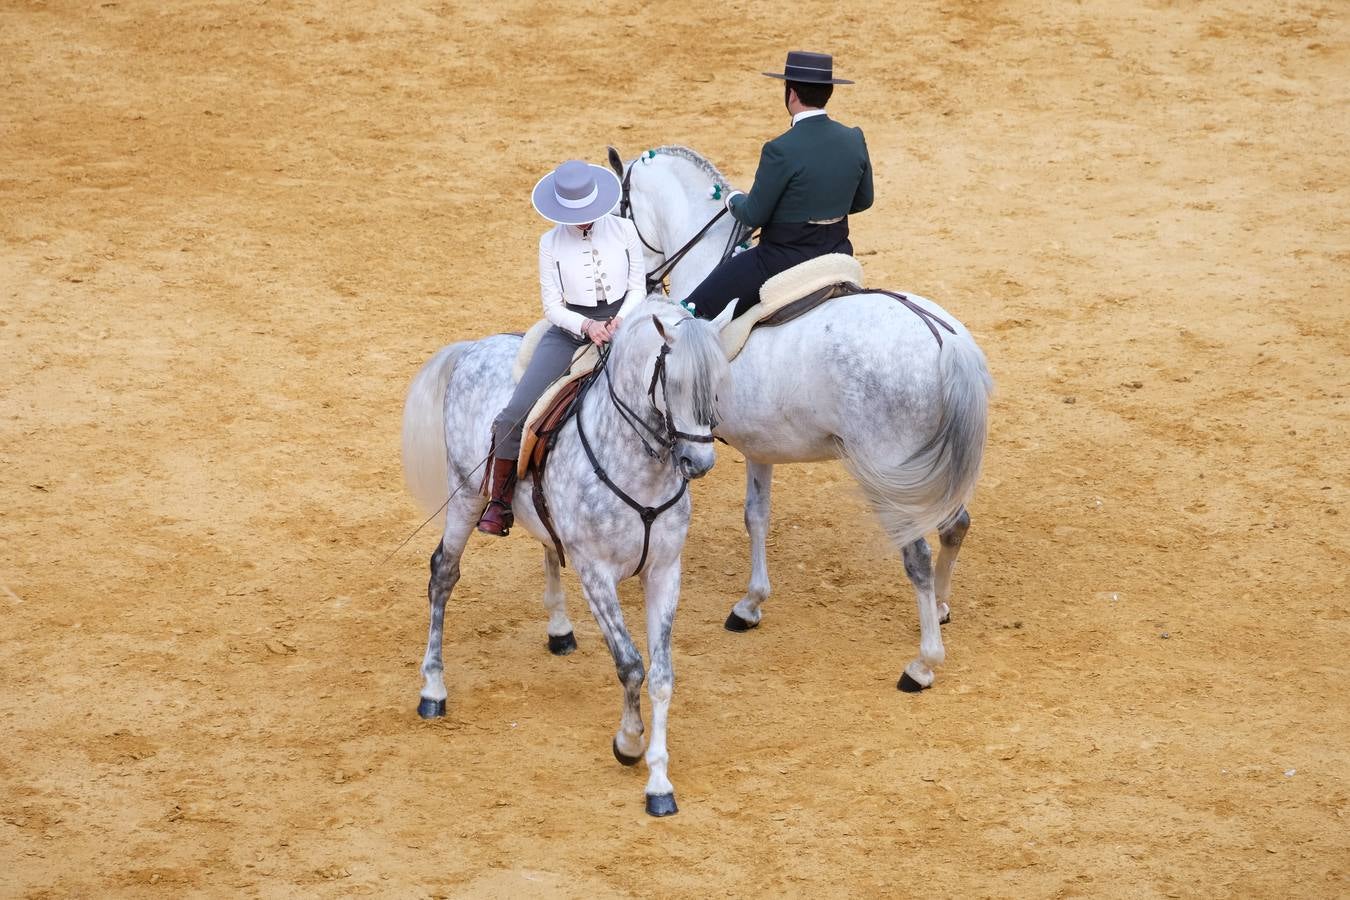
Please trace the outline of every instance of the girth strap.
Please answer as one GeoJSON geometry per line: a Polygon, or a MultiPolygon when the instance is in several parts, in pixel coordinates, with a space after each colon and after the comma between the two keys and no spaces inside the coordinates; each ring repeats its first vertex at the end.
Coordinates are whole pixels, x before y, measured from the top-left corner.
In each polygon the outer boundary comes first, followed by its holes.
{"type": "MultiPolygon", "coordinates": [[[[553,524],[550,511],[548,507],[544,489],[545,466],[540,466],[535,470],[532,497],[536,512],[547,531],[552,541],[562,567],[566,567],[566,556],[560,539],[553,524]]],[[[555,440],[557,432],[549,437],[550,444],[555,440]]]]}

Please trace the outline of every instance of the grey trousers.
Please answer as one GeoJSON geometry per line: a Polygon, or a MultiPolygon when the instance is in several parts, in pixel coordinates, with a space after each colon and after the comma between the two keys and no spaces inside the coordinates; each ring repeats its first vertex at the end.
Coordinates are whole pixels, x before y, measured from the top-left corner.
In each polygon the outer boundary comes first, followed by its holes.
{"type": "MultiPolygon", "coordinates": [[[[510,400],[494,420],[493,433],[496,459],[518,459],[524,426],[523,420],[548,386],[567,370],[576,351],[590,340],[578,337],[554,325],[544,334],[510,400]]],[[[614,316],[622,305],[622,300],[611,304],[594,307],[569,306],[568,308],[588,317],[602,321],[614,316]]]]}

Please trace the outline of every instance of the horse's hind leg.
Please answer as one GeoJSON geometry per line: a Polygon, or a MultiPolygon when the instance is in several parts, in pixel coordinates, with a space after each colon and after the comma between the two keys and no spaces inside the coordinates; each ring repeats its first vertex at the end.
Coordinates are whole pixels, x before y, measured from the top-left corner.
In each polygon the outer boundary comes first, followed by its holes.
{"type": "Polygon", "coordinates": [[[555,655],[561,656],[571,654],[576,648],[573,626],[566,614],[566,599],[561,580],[560,560],[556,551],[551,547],[545,549],[545,559],[544,563],[546,582],[543,603],[550,616],[547,628],[549,651],[555,655]]]}
{"type": "Polygon", "coordinates": [[[760,606],[770,593],[770,585],[767,568],[766,540],[769,527],[772,465],[746,460],[747,480],[744,519],[751,546],[751,576],[746,595],[734,606],[725,623],[725,629],[735,632],[744,632],[758,625],[761,619],[760,606]]]}
{"type": "Polygon", "coordinates": [[[903,560],[906,573],[915,589],[920,623],[920,656],[907,665],[897,685],[901,691],[917,692],[932,685],[935,676],[934,669],[944,661],[945,653],[940,632],[940,620],[935,592],[930,548],[926,539],[922,537],[903,547],[903,560]]]}
{"type": "Polygon", "coordinates": [[[642,658],[634,645],[625,625],[616,590],[616,579],[609,573],[600,571],[594,567],[583,568],[578,564],[578,570],[589,606],[615,662],[617,673],[624,692],[624,701],[619,730],[614,738],[612,748],[617,760],[627,766],[635,765],[641,757],[643,749],[643,726],[640,707],[640,693],[645,674],[642,658]]]}
{"type": "Polygon", "coordinates": [[[961,545],[970,525],[970,516],[963,505],[954,516],[939,529],[940,548],[936,564],[936,598],[940,624],[947,624],[950,620],[950,600],[952,585],[952,577],[961,545]]]}
{"type": "Polygon", "coordinates": [[[445,715],[446,690],[443,675],[442,638],[445,603],[460,577],[460,557],[483,504],[474,497],[466,502],[462,499],[451,503],[446,512],[447,518],[441,542],[431,557],[428,590],[430,617],[428,640],[421,670],[424,680],[417,712],[424,720],[445,715]]]}

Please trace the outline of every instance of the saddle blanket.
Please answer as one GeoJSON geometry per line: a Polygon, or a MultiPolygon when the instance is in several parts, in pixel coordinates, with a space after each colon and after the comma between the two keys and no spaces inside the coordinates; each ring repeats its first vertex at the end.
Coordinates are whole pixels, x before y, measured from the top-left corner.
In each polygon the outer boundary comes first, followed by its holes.
{"type": "Polygon", "coordinates": [[[789,304],[823,288],[838,284],[847,284],[859,289],[864,282],[861,264],[855,257],[845,254],[827,254],[803,262],[768,279],[761,289],[761,301],[727,324],[721,332],[721,343],[728,360],[733,360],[743,348],[752,330],[762,321],[789,304]]]}

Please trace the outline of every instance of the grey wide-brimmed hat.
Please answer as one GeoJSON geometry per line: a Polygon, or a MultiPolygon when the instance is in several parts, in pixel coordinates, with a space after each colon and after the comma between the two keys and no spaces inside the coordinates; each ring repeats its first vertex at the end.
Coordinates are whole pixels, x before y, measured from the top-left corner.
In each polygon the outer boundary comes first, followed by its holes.
{"type": "Polygon", "coordinates": [[[537,182],[532,194],[532,204],[541,216],[555,223],[577,225],[592,222],[610,212],[618,205],[622,190],[618,177],[610,169],[576,160],[568,160],[537,182]]]}
{"type": "Polygon", "coordinates": [[[853,84],[853,81],[833,78],[832,56],[828,54],[803,51],[789,51],[787,57],[783,73],[763,72],[765,76],[799,82],[825,84],[853,84]]]}

